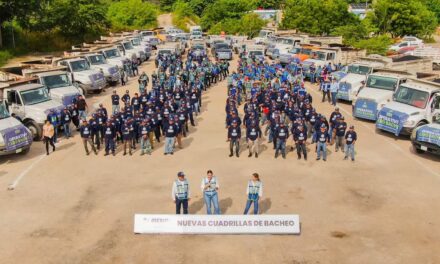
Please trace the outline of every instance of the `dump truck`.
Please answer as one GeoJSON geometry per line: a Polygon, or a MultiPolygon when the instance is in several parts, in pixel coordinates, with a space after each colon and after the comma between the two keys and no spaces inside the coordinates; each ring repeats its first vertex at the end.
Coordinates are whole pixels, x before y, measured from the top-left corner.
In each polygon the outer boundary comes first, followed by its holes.
{"type": "Polygon", "coordinates": [[[66,107],[51,98],[47,87],[42,84],[38,83],[36,78],[27,78],[12,76],[9,74],[2,73],[0,76],[0,100],[3,100],[6,104],[9,113],[14,114],[21,119],[23,123],[31,133],[32,140],[40,140],[42,136],[42,128],[46,119],[51,110],[56,113],[61,117],[61,111],[66,107]]]}
{"type": "Polygon", "coordinates": [[[432,69],[432,65],[431,60],[414,56],[409,56],[407,55],[391,58],[378,55],[370,55],[370,56],[361,58],[347,67],[348,73],[344,78],[340,80],[340,85],[337,96],[338,99],[348,101],[354,101],[359,90],[363,85],[367,78],[368,74],[372,73],[374,69],[385,69],[402,72],[407,72],[415,75],[420,72],[430,72],[432,69]]]}
{"type": "Polygon", "coordinates": [[[104,74],[99,70],[93,69],[85,58],[77,57],[69,58],[56,58],[52,61],[53,66],[62,66],[66,67],[67,71],[70,75],[70,79],[74,85],[80,89],[82,94],[86,95],[90,93],[101,93],[106,86],[106,82],[104,74]]]}
{"type": "Polygon", "coordinates": [[[121,78],[119,71],[119,67],[108,62],[104,55],[98,52],[93,52],[89,50],[85,49],[75,49],[75,47],[71,47],[74,49],[71,51],[63,53],[67,57],[71,56],[72,57],[78,57],[86,59],[89,64],[91,69],[97,70],[101,72],[104,76],[107,84],[112,85],[119,83],[121,78]]]}
{"type": "Polygon", "coordinates": [[[377,116],[381,109],[389,102],[391,102],[394,93],[399,86],[404,83],[409,77],[415,78],[416,76],[410,73],[391,70],[378,70],[368,75],[365,85],[360,90],[357,95],[355,100],[353,100],[353,116],[357,118],[375,121],[377,120],[377,116]]]}
{"type": "Polygon", "coordinates": [[[376,128],[385,131],[392,133],[397,136],[400,135],[410,135],[417,128],[435,122],[440,116],[440,83],[433,82],[417,79],[410,78],[404,83],[400,84],[393,96],[392,101],[388,103],[379,111],[376,123],[376,128]]]}
{"type": "Polygon", "coordinates": [[[73,100],[82,94],[81,90],[74,86],[71,81],[70,76],[66,71],[66,67],[62,66],[54,66],[45,63],[44,58],[43,60],[25,61],[20,63],[20,66],[4,68],[0,69],[0,71],[15,75],[16,79],[27,78],[36,78],[37,82],[46,86],[50,95],[53,100],[66,106],[72,105],[73,100]]]}

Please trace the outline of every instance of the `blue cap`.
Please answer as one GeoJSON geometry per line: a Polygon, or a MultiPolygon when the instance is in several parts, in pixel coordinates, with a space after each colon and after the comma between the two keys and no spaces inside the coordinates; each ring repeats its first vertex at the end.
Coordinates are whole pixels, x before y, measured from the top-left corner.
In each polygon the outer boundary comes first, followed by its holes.
{"type": "Polygon", "coordinates": [[[177,176],[180,177],[184,177],[185,175],[183,171],[181,171],[177,173],[177,176]]]}

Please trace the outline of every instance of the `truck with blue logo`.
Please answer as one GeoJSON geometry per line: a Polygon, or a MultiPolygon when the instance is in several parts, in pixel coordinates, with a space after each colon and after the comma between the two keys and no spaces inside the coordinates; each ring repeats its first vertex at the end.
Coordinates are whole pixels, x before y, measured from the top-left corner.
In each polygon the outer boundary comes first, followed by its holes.
{"type": "Polygon", "coordinates": [[[65,66],[70,76],[70,79],[76,88],[77,87],[81,90],[82,94],[95,93],[101,93],[107,85],[104,75],[100,70],[94,69],[92,68],[86,59],[78,57],[74,58],[66,58],[56,59],[53,61],[53,65],[61,66],[65,66]]]}
{"type": "Polygon", "coordinates": [[[393,94],[399,85],[406,82],[407,78],[414,76],[411,74],[405,72],[386,70],[380,70],[367,76],[367,80],[363,88],[360,89],[356,99],[352,101],[353,116],[357,118],[375,121],[377,120],[377,115],[382,108],[389,102],[392,100],[393,94]]]}
{"type": "Polygon", "coordinates": [[[429,59],[412,56],[407,56],[407,55],[391,58],[373,54],[363,58],[347,66],[346,69],[347,75],[340,81],[337,99],[352,102],[355,100],[360,89],[363,88],[369,74],[374,72],[379,69],[386,69],[414,74],[422,72],[428,72],[432,71],[432,61],[429,59]]]}
{"type": "Polygon", "coordinates": [[[440,113],[440,83],[433,82],[417,79],[410,78],[404,83],[400,84],[393,96],[392,101],[388,103],[379,111],[376,123],[376,128],[385,131],[398,135],[410,135],[414,129],[434,122],[440,113]]]}
{"type": "Polygon", "coordinates": [[[14,114],[21,119],[23,123],[30,131],[34,140],[40,140],[42,136],[42,128],[46,119],[48,114],[52,111],[56,113],[61,117],[61,111],[65,108],[62,104],[52,99],[46,86],[39,83],[30,83],[30,81],[34,81],[36,79],[22,79],[20,80],[10,80],[0,84],[1,99],[5,100],[9,113],[14,114]]]}
{"type": "Polygon", "coordinates": [[[440,155],[440,115],[436,115],[433,123],[421,126],[413,130],[411,137],[411,141],[413,146],[417,153],[424,153],[426,152],[438,155],[440,155]]]}
{"type": "Polygon", "coordinates": [[[24,154],[28,153],[31,145],[33,141],[31,132],[18,120],[10,115],[7,109],[7,105],[4,100],[0,100],[0,156],[4,155],[20,153],[20,154],[24,154]]]}
{"type": "Polygon", "coordinates": [[[21,62],[19,66],[14,67],[2,68],[2,71],[17,79],[26,78],[36,78],[36,81],[46,86],[52,99],[66,106],[71,105],[74,99],[75,98],[82,94],[81,90],[74,86],[71,81],[65,67],[63,66],[53,66],[44,62],[44,60],[31,61],[21,62]]]}

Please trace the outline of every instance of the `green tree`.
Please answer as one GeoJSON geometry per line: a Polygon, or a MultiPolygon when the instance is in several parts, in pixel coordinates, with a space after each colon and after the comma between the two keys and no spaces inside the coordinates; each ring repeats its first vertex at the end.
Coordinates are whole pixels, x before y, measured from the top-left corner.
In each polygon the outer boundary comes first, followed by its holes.
{"type": "Polygon", "coordinates": [[[30,11],[39,11],[40,1],[38,0],[0,0],[0,49],[3,45],[2,34],[2,27],[5,21],[11,21],[14,19],[18,19],[21,21],[25,21],[31,13],[30,11]]]}
{"type": "Polygon", "coordinates": [[[254,8],[273,9],[281,9],[285,3],[287,1],[283,0],[252,0],[251,3],[254,8]]]}
{"type": "Polygon", "coordinates": [[[390,37],[385,35],[379,35],[374,37],[366,39],[363,39],[353,43],[353,46],[360,49],[366,49],[368,54],[376,54],[385,55],[388,50],[388,48],[392,43],[392,41],[390,37]]]}
{"type": "Polygon", "coordinates": [[[427,9],[435,13],[436,17],[438,22],[440,22],[440,0],[423,0],[422,2],[426,5],[427,9]]]}
{"type": "Polygon", "coordinates": [[[45,32],[58,32],[69,39],[80,41],[95,37],[101,33],[105,32],[109,26],[105,15],[107,7],[99,0],[52,0],[40,5],[40,9],[38,10],[29,11],[28,19],[17,19],[22,28],[30,31],[45,32]]]}
{"type": "Polygon", "coordinates": [[[175,4],[176,0],[159,0],[159,3],[160,7],[163,11],[167,11],[167,12],[171,11],[174,4],[175,4]]]}
{"type": "Polygon", "coordinates": [[[239,33],[246,35],[250,37],[255,37],[259,32],[263,26],[267,23],[256,14],[254,13],[248,13],[250,14],[246,14],[241,18],[240,22],[239,33]]]}
{"type": "Polygon", "coordinates": [[[207,7],[204,11],[203,15],[201,18],[201,25],[205,30],[209,30],[213,26],[218,23],[226,19],[240,19],[244,13],[252,9],[252,6],[248,2],[241,0],[218,0],[212,4],[207,7]]]}
{"type": "Polygon", "coordinates": [[[127,30],[147,28],[153,27],[157,25],[157,17],[158,13],[157,9],[155,5],[141,0],[121,0],[121,1],[112,3],[108,8],[107,17],[111,24],[112,29],[117,31],[120,30],[127,30]]]}
{"type": "Polygon", "coordinates": [[[354,15],[348,12],[348,3],[344,0],[287,0],[285,5],[284,14],[284,18],[282,22],[282,27],[288,29],[297,29],[300,31],[315,34],[330,34],[335,28],[359,22],[359,19],[354,15]]]}
{"type": "Polygon", "coordinates": [[[195,15],[199,16],[200,18],[203,14],[203,13],[207,6],[208,6],[214,3],[216,1],[214,0],[189,0],[188,4],[193,11],[195,15]]]}
{"type": "Polygon", "coordinates": [[[377,26],[377,32],[382,34],[389,33],[394,37],[409,35],[416,35],[420,37],[426,37],[432,34],[437,25],[437,20],[435,14],[429,10],[420,0],[378,0],[373,6],[373,12],[368,13],[367,18],[373,24],[377,26]]]}

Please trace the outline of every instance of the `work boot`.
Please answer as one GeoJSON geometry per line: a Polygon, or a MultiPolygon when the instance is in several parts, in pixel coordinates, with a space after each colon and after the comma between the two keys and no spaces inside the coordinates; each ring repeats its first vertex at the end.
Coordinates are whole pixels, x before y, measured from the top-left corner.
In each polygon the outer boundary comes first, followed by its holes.
{"type": "Polygon", "coordinates": [[[250,153],[249,152],[248,157],[252,157],[252,153],[250,153]]]}
{"type": "Polygon", "coordinates": [[[110,154],[106,153],[105,152],[104,156],[108,156],[110,154]]]}
{"type": "Polygon", "coordinates": [[[239,157],[239,153],[237,151],[236,156],[237,157],[239,157]]]}
{"type": "Polygon", "coordinates": [[[132,156],[132,152],[130,150],[129,155],[132,156]]]}
{"type": "Polygon", "coordinates": [[[255,153],[255,158],[258,158],[258,153],[255,153]]]}
{"type": "Polygon", "coordinates": [[[347,160],[349,158],[346,156],[345,155],[344,160],[347,160]]]}
{"type": "Polygon", "coordinates": [[[87,157],[90,153],[88,152],[86,152],[87,157]]]}
{"type": "Polygon", "coordinates": [[[124,152],[123,155],[124,157],[126,154],[126,152],[124,152]]]}

